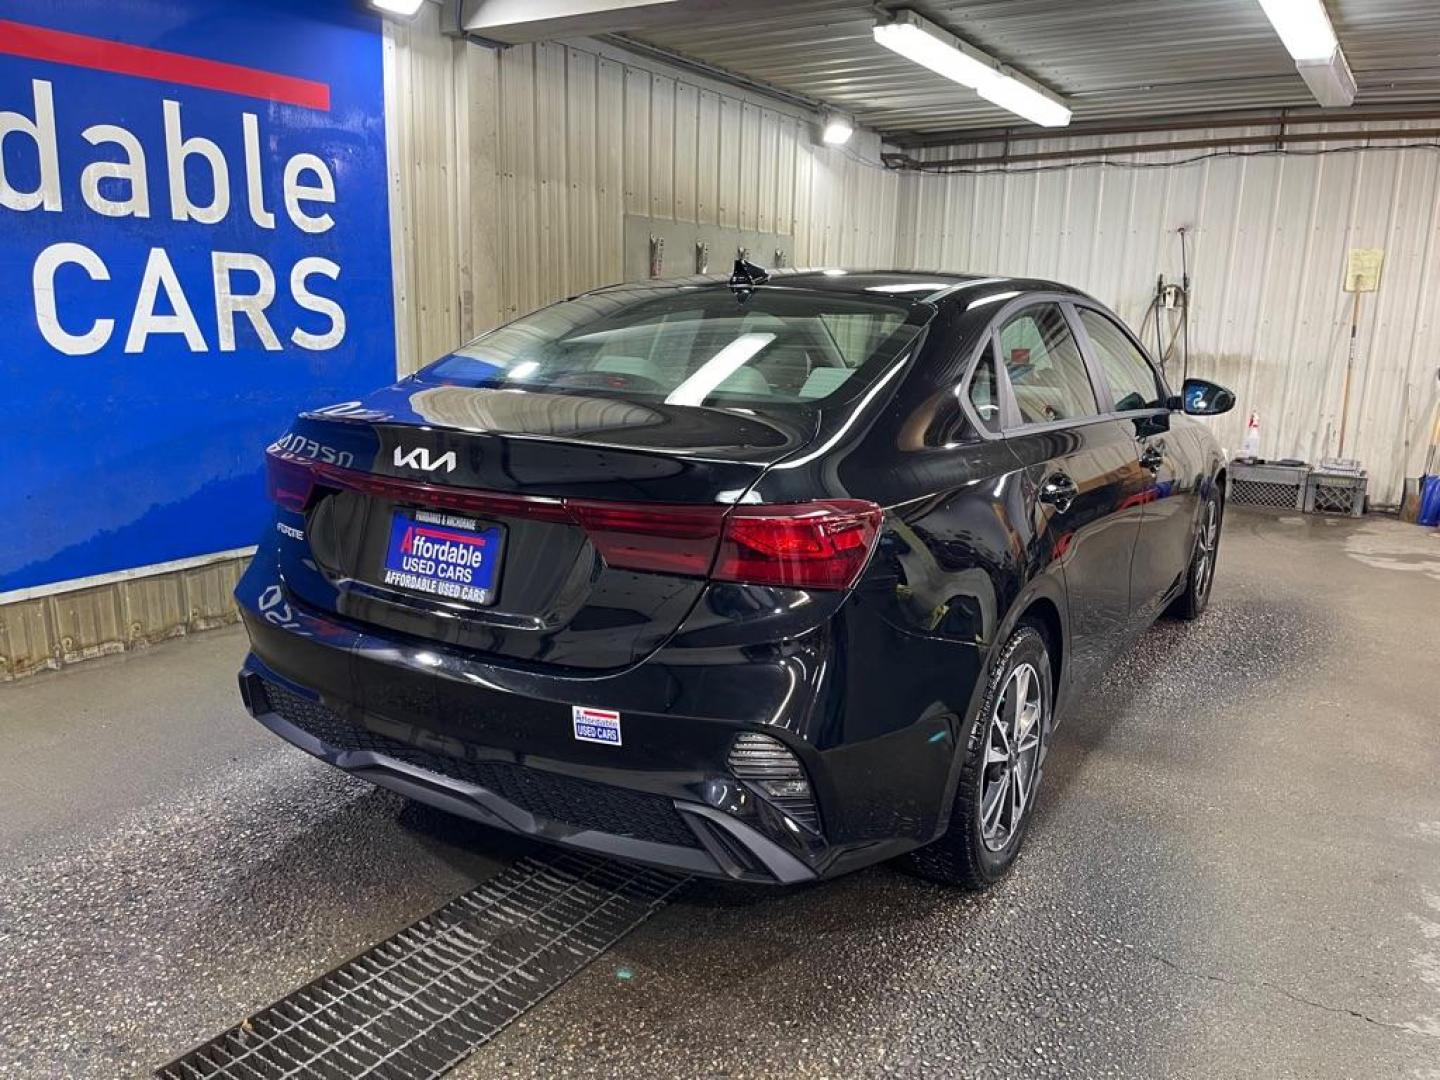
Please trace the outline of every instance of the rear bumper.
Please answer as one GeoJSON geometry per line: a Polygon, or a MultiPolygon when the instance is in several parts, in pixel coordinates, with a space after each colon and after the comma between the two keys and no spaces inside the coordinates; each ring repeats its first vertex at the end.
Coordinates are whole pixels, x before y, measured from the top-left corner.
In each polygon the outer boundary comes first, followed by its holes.
{"type": "Polygon", "coordinates": [[[704,804],[655,796],[499,760],[462,759],[436,753],[347,721],[320,702],[287,688],[252,655],[240,673],[241,696],[254,717],[278,736],[332,765],[414,799],[483,824],[584,851],[696,874],[789,884],[815,879],[815,869],[742,821],[704,804]],[[595,825],[573,823],[589,817],[595,825]]]}
{"type": "Polygon", "coordinates": [[[482,661],[467,653],[389,636],[306,607],[289,595],[262,550],[235,592],[252,645],[240,678],[242,696],[255,719],[297,747],[381,786],[482,823],[557,844],[690,873],[749,881],[789,884],[837,874],[901,853],[933,838],[944,826],[955,717],[930,713],[883,728],[878,708],[848,710],[856,677],[870,684],[884,677],[847,671],[840,629],[828,625],[780,648],[674,647],[626,671],[594,677],[565,677],[482,661]],[[785,812],[755,784],[736,777],[728,762],[735,739],[741,732],[758,732],[780,741],[804,768],[819,821],[814,830],[785,812]],[[573,706],[612,709],[621,713],[622,745],[597,745],[574,738],[573,706]]]}

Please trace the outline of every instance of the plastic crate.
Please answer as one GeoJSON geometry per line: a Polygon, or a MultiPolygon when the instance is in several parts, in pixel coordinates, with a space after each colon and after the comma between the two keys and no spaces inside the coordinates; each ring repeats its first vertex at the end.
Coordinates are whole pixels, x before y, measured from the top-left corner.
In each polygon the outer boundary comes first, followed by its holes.
{"type": "Polygon", "coordinates": [[[1367,474],[1317,472],[1310,472],[1306,485],[1304,509],[1307,513],[1344,515],[1359,517],[1364,513],[1368,483],[1367,474]]]}
{"type": "Polygon", "coordinates": [[[1233,460],[1227,470],[1227,505],[1279,510],[1300,511],[1304,509],[1307,490],[1308,465],[1285,465],[1233,460]]]}

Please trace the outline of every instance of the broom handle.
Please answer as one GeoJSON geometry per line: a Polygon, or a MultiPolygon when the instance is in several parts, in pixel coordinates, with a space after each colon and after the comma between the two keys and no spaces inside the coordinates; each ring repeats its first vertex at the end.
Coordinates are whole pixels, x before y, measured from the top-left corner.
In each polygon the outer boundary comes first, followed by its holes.
{"type": "MultiPolygon", "coordinates": [[[[1429,442],[1426,454],[1424,466],[1421,473],[1422,483],[1425,476],[1431,475],[1437,450],[1440,446],[1440,388],[1437,388],[1435,400],[1431,412],[1432,419],[1429,442]]],[[[1437,381],[1440,381],[1440,368],[1436,368],[1437,381]]]]}
{"type": "Polygon", "coordinates": [[[1437,448],[1440,448],[1440,399],[1438,399],[1432,411],[1434,415],[1429,446],[1427,452],[1425,466],[1422,476],[1427,476],[1432,474],[1437,448]]]}
{"type": "Polygon", "coordinates": [[[1358,330],[1360,299],[1362,294],[1357,290],[1354,294],[1354,303],[1352,307],[1352,320],[1348,352],[1343,384],[1338,457],[1344,459],[1352,371],[1355,355],[1358,330]]]}

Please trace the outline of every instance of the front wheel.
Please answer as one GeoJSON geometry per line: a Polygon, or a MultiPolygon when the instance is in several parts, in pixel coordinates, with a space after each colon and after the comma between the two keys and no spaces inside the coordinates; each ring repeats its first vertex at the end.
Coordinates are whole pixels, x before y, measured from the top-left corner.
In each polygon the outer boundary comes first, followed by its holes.
{"type": "Polygon", "coordinates": [[[1180,619],[1193,620],[1199,617],[1206,609],[1213,584],[1215,567],[1223,520],[1223,504],[1218,492],[1212,490],[1202,505],[1194,552],[1187,573],[1185,589],[1171,606],[1170,612],[1180,619]]]}
{"type": "Polygon", "coordinates": [[[1051,725],[1053,701],[1052,669],[1045,634],[1038,626],[1023,622],[1011,635],[992,670],[982,704],[967,739],[966,754],[947,832],[938,840],[906,856],[910,867],[923,877],[979,891],[988,888],[1007,873],[1021,848],[1041,778],[1051,725]]]}

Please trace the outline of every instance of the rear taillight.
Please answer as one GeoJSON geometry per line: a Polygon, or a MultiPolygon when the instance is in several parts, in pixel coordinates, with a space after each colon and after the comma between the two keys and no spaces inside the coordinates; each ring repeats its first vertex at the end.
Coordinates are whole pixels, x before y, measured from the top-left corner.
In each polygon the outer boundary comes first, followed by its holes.
{"type": "Polygon", "coordinates": [[[303,460],[285,458],[269,450],[266,455],[266,480],[267,496],[278,505],[286,509],[301,513],[307,509],[313,493],[315,476],[311,463],[303,460]]]}
{"type": "Polygon", "coordinates": [[[868,502],[841,500],[765,506],[686,506],[617,504],[566,499],[564,506],[590,537],[607,564],[614,567],[712,578],[727,582],[824,589],[845,589],[854,584],[873,547],[882,515],[880,508],[868,502]]]}
{"type": "Polygon", "coordinates": [[[827,500],[797,504],[692,506],[663,504],[631,504],[486,492],[365,473],[267,453],[267,492],[282,507],[300,512],[308,508],[317,487],[351,490],[401,503],[475,514],[573,524],[583,529],[607,565],[617,568],[711,578],[727,582],[818,589],[844,589],[854,585],[874,545],[884,512],[875,504],[856,500],[827,500]]]}
{"type": "Polygon", "coordinates": [[[727,519],[724,534],[712,575],[716,580],[817,589],[847,589],[854,584],[867,561],[879,531],[883,510],[874,504],[857,500],[828,500],[801,504],[737,506],[727,519]]]}
{"type": "Polygon", "coordinates": [[[614,567],[703,577],[710,569],[721,533],[728,506],[701,507],[626,505],[565,499],[565,506],[585,531],[607,564],[614,567]]]}

